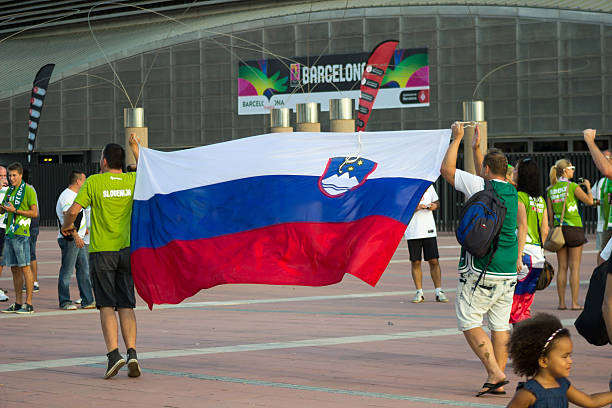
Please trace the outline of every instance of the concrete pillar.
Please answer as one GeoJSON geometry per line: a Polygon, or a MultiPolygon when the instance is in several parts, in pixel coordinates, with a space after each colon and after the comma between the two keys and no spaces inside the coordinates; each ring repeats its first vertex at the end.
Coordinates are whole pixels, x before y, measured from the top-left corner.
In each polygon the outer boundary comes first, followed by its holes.
{"type": "MultiPolygon", "coordinates": [[[[463,101],[463,122],[476,122],[480,136],[480,145],[483,155],[486,154],[487,148],[487,123],[484,119],[484,101],[477,100],[463,101]]],[[[472,143],[476,127],[470,126],[465,128],[464,137],[464,170],[472,174],[480,173],[480,169],[475,169],[473,160],[472,143]]]]}
{"type": "Polygon", "coordinates": [[[331,132],[355,133],[355,122],[354,115],[355,107],[354,99],[350,98],[343,98],[339,99],[329,99],[330,128],[331,132]]]}
{"type": "Polygon", "coordinates": [[[320,132],[321,130],[320,124],[318,118],[318,103],[312,102],[308,102],[310,103],[296,104],[296,128],[298,132],[320,132]]]}
{"type": "Polygon", "coordinates": [[[132,133],[136,135],[140,140],[140,145],[144,147],[148,147],[148,128],[144,126],[144,108],[124,108],[124,125],[126,160],[126,166],[129,170],[131,165],[135,167],[136,161],[134,156],[129,146],[129,140],[132,133]]]}
{"type": "Polygon", "coordinates": [[[280,133],[293,132],[293,127],[290,126],[290,112],[289,108],[274,108],[270,110],[270,119],[271,133],[280,133]]]}

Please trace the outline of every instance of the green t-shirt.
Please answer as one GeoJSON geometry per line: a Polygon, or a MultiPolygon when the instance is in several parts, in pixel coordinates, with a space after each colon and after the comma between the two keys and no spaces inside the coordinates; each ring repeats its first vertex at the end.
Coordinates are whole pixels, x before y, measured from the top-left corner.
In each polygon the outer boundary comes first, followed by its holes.
{"type": "MultiPolygon", "coordinates": [[[[503,202],[507,210],[501,230],[499,238],[498,247],[491,262],[486,271],[487,276],[494,276],[506,278],[516,276],[516,263],[518,255],[518,242],[516,234],[518,205],[518,200],[517,191],[514,186],[509,183],[499,182],[493,180],[492,183],[494,190],[503,202]]],[[[489,259],[489,254],[481,258],[470,257],[472,263],[471,268],[477,271],[482,271],[486,266],[489,259]]],[[[468,266],[467,261],[466,252],[462,247],[460,260],[458,269],[460,271],[468,266]]]]}
{"type": "Polygon", "coordinates": [[[88,252],[117,251],[130,246],[130,224],[136,173],[108,173],[89,176],[74,201],[84,208],[91,206],[90,230],[91,236],[91,241],[88,252]]]}
{"type": "Polygon", "coordinates": [[[567,200],[564,218],[563,221],[563,225],[581,227],[583,226],[581,218],[578,209],[578,204],[574,192],[578,186],[576,183],[565,181],[560,181],[548,189],[547,195],[552,204],[552,210],[554,217],[554,226],[559,226],[564,203],[565,196],[567,190],[567,200]]]}
{"type": "Polygon", "coordinates": [[[599,191],[600,211],[600,217],[604,220],[603,231],[605,231],[612,228],[612,221],[610,211],[610,205],[609,196],[612,192],[612,181],[606,178],[602,178],[600,183],[598,187],[599,191]]]}
{"type": "Polygon", "coordinates": [[[518,198],[520,202],[522,202],[526,210],[528,230],[527,229],[526,243],[529,244],[541,246],[540,231],[539,227],[544,216],[544,210],[546,207],[545,199],[541,196],[535,198],[530,196],[525,192],[518,192],[518,198]]]}
{"type": "MultiPolygon", "coordinates": [[[[30,186],[26,184],[23,198],[18,209],[22,211],[29,211],[33,205],[37,205],[37,199],[35,190],[30,186]]],[[[30,236],[30,226],[32,219],[21,215],[17,215],[16,220],[17,228],[15,231],[15,235],[30,236]]],[[[6,220],[6,227],[8,232],[8,228],[12,223],[14,213],[7,213],[6,220]]],[[[15,188],[9,197],[9,201],[14,205],[18,188],[15,188]]]]}

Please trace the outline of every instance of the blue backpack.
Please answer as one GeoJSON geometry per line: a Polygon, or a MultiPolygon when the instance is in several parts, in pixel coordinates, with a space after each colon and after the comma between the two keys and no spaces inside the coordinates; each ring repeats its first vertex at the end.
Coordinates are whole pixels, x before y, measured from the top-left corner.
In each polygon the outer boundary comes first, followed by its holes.
{"type": "Polygon", "coordinates": [[[464,205],[460,213],[460,221],[456,231],[456,238],[463,248],[476,258],[482,258],[490,253],[489,262],[485,268],[485,272],[491,261],[498,246],[499,237],[506,213],[506,207],[495,191],[491,181],[485,180],[485,186],[484,190],[475,193],[464,205]]]}

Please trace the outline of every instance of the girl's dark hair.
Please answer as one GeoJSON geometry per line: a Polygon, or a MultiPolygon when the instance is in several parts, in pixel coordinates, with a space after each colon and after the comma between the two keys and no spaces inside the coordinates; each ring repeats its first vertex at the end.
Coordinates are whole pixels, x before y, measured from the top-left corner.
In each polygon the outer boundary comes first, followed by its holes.
{"type": "Polygon", "coordinates": [[[539,357],[547,355],[552,350],[559,339],[565,337],[570,337],[569,331],[563,327],[559,319],[555,316],[543,313],[538,313],[532,318],[520,322],[516,324],[512,332],[508,346],[508,352],[513,364],[514,372],[521,376],[531,377],[535,376],[539,369],[539,357]],[[549,338],[556,332],[557,332],[550,342],[549,338]]]}
{"type": "Polygon", "coordinates": [[[542,195],[540,175],[539,169],[537,163],[531,158],[521,159],[517,164],[518,167],[517,190],[527,193],[530,197],[538,197],[542,195]]]}

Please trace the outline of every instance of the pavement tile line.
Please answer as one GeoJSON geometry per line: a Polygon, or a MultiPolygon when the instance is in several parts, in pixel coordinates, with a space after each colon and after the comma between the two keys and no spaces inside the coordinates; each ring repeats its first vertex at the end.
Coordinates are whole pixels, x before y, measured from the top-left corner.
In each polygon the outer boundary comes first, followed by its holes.
{"type": "MultiPolygon", "coordinates": [[[[506,405],[499,405],[450,400],[394,394],[351,390],[286,383],[239,378],[209,375],[186,372],[177,372],[173,371],[142,368],[143,373],[184,378],[233,383],[258,386],[263,386],[296,390],[319,392],[352,396],[384,399],[399,400],[449,406],[488,408],[502,408],[506,405]]],[[[102,365],[98,364],[91,367],[105,367],[102,365]]]]}
{"type": "MultiPolygon", "coordinates": [[[[250,299],[219,301],[193,302],[185,302],[178,304],[171,305],[167,304],[154,306],[154,310],[190,308],[203,308],[219,306],[233,306],[259,304],[315,301],[328,300],[334,300],[396,296],[413,296],[414,290],[408,291],[395,291],[338,295],[328,295],[262,299],[250,299]]],[[[59,310],[44,312],[39,312],[29,315],[7,314],[0,314],[0,319],[21,318],[34,318],[71,315],[89,313],[97,313],[96,309],[85,310],[80,309],[71,311],[59,310]]],[[[443,290],[447,293],[452,293],[456,292],[456,288],[448,288],[443,290]]],[[[147,306],[137,306],[134,310],[148,310],[147,306]]],[[[423,293],[428,294],[434,293],[433,289],[426,289],[423,293]]],[[[589,284],[589,280],[582,280],[579,285],[589,284]]],[[[549,287],[556,287],[556,282],[552,282],[549,287]]]]}
{"type": "MultiPolygon", "coordinates": [[[[384,334],[352,336],[298,340],[283,342],[260,343],[202,348],[166,350],[139,353],[139,359],[169,358],[184,357],[202,355],[252,351],[275,350],[294,348],[331,346],[336,345],[366,343],[384,341],[434,337],[461,334],[456,328],[442,329],[384,334]]],[[[106,358],[102,356],[85,356],[74,358],[34,361],[19,363],[10,363],[0,364],[0,373],[75,366],[106,362],[106,358]]],[[[561,321],[564,326],[573,325],[574,319],[566,319],[561,321]]]]}

